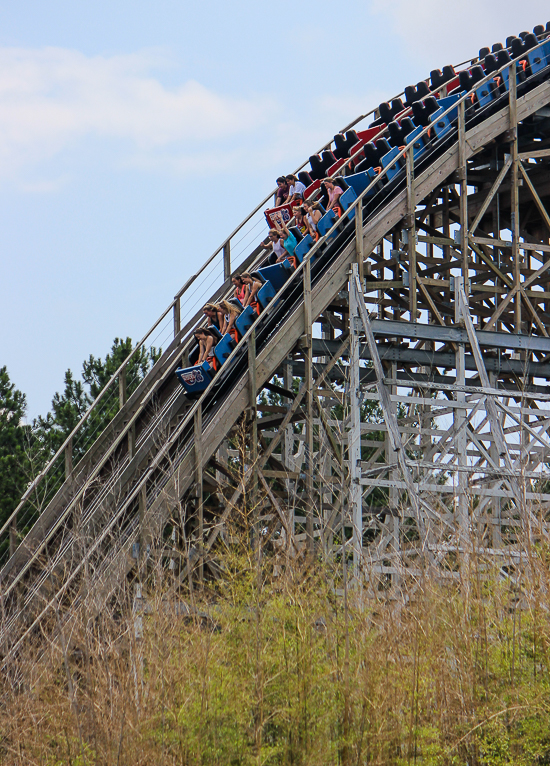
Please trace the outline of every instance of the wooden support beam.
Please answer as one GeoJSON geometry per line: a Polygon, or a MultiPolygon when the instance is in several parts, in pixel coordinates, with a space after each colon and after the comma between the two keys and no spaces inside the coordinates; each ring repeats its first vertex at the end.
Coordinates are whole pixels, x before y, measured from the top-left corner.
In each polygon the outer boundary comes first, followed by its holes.
{"type": "Polygon", "coordinates": [[[73,474],[73,440],[74,439],[70,438],[65,447],[64,453],[65,463],[65,479],[67,480],[72,478],[73,474]]]}
{"type": "Polygon", "coordinates": [[[181,330],[181,299],[179,296],[175,298],[173,306],[173,319],[174,337],[178,336],[181,330]]]}
{"type": "Polygon", "coordinates": [[[146,484],[143,484],[138,495],[138,512],[139,534],[138,540],[139,550],[139,559],[142,565],[146,562],[148,552],[147,548],[150,543],[150,537],[148,533],[147,516],[147,505],[146,484]]]}
{"type": "Polygon", "coordinates": [[[536,150],[518,153],[518,159],[522,161],[524,160],[542,158],[546,157],[550,157],[550,149],[545,149],[541,150],[536,150]]]}
{"type": "Polygon", "coordinates": [[[489,206],[502,183],[512,163],[511,155],[508,155],[506,159],[503,167],[499,173],[488,194],[473,222],[470,228],[470,234],[474,233],[489,206]]]}
{"type": "Polygon", "coordinates": [[[515,311],[515,333],[522,333],[522,318],[520,284],[521,276],[520,270],[521,266],[519,246],[520,227],[519,216],[519,175],[517,113],[517,89],[516,64],[514,60],[508,69],[510,74],[509,81],[509,110],[511,145],[511,158],[512,162],[511,173],[511,219],[512,241],[512,257],[514,273],[513,283],[516,290],[514,301],[515,311]]]}
{"type": "Polygon", "coordinates": [[[223,262],[224,280],[228,280],[231,276],[231,255],[230,240],[227,240],[223,246],[223,262]]]}
{"type": "Polygon", "coordinates": [[[356,207],[355,212],[355,243],[357,260],[359,271],[359,275],[362,286],[364,283],[364,253],[363,230],[363,200],[361,200],[356,207]]]}
{"type": "Polygon", "coordinates": [[[257,557],[261,555],[260,534],[259,507],[258,499],[258,430],[257,419],[258,415],[257,406],[257,398],[258,394],[257,387],[256,356],[256,332],[254,326],[248,340],[249,401],[250,415],[250,461],[252,469],[250,492],[250,499],[253,515],[253,544],[257,557]]]}
{"type": "Polygon", "coordinates": [[[391,448],[396,457],[402,477],[405,483],[411,505],[423,546],[427,543],[427,536],[428,532],[424,515],[421,510],[422,507],[430,516],[437,517],[427,503],[420,498],[414,483],[408,466],[396,416],[393,410],[390,396],[384,382],[385,376],[372,329],[362,294],[355,278],[355,288],[358,292],[357,297],[357,305],[367,340],[377,380],[377,388],[380,402],[391,443],[391,448]]]}
{"type": "Polygon", "coordinates": [[[16,552],[18,545],[19,538],[17,528],[17,515],[12,520],[9,527],[9,551],[11,556],[16,552]]]}
{"type": "Polygon", "coordinates": [[[349,489],[349,501],[350,513],[353,532],[352,537],[354,573],[356,578],[359,574],[362,555],[363,526],[362,517],[361,460],[361,418],[360,411],[361,407],[359,370],[360,356],[360,345],[357,325],[360,321],[359,311],[357,303],[360,294],[362,301],[362,293],[358,293],[356,287],[358,283],[358,269],[353,263],[349,284],[349,334],[350,338],[349,405],[350,417],[348,437],[349,489]]]}
{"type": "Polygon", "coordinates": [[[303,285],[304,297],[304,326],[306,342],[305,355],[306,412],[306,495],[306,545],[309,557],[313,557],[314,551],[314,501],[313,470],[314,433],[313,414],[313,368],[312,345],[311,339],[312,335],[311,279],[311,264],[309,258],[305,264],[303,285]]]}
{"type": "Polygon", "coordinates": [[[415,179],[413,146],[411,145],[407,151],[406,158],[407,194],[407,219],[408,242],[407,247],[409,263],[409,306],[410,318],[412,322],[417,322],[417,273],[416,250],[416,236],[415,213],[416,206],[415,197],[415,179]]]}
{"type": "Polygon", "coordinates": [[[462,275],[464,287],[467,295],[469,292],[469,265],[468,232],[467,171],[465,137],[465,102],[463,101],[459,104],[458,123],[458,173],[460,181],[460,245],[462,264],[462,275]]]}
{"type": "Polygon", "coordinates": [[[533,306],[523,286],[524,285],[520,285],[521,294],[530,312],[533,319],[539,330],[543,336],[548,337],[548,334],[544,325],[541,321],[536,310],[533,306]]]}
{"type": "Polygon", "coordinates": [[[194,439],[195,461],[195,478],[198,531],[197,547],[199,552],[199,562],[198,569],[199,579],[202,583],[204,575],[204,510],[203,505],[204,501],[203,494],[202,442],[202,406],[200,403],[194,414],[194,439]]]}
{"type": "MultiPolygon", "coordinates": [[[[470,236],[470,241],[480,245],[482,245],[499,248],[512,248],[513,244],[511,240],[503,240],[496,238],[484,237],[470,236]]],[[[518,244],[519,249],[525,251],[531,251],[550,252],[550,245],[546,245],[539,243],[520,241],[518,244]]]]}
{"type": "MultiPolygon", "coordinates": [[[[479,344],[471,318],[465,293],[460,289],[459,294],[459,309],[469,340],[480,378],[481,387],[490,389],[489,377],[484,363],[479,344]]],[[[506,468],[510,475],[514,477],[514,469],[502,425],[499,418],[494,399],[489,396],[485,398],[486,411],[491,424],[491,431],[497,445],[499,454],[504,460],[506,468]]],[[[507,481],[512,491],[519,511],[523,505],[522,492],[515,479],[508,478],[507,481]]]]}
{"type": "Polygon", "coordinates": [[[136,440],[136,434],[135,423],[132,424],[128,431],[127,439],[127,443],[128,455],[131,460],[135,456],[136,440]]]}
{"type": "Polygon", "coordinates": [[[512,280],[503,272],[498,268],[496,264],[492,261],[490,257],[485,254],[481,248],[476,245],[472,238],[470,238],[470,243],[471,247],[485,264],[502,280],[504,284],[511,288],[514,286],[512,280]]]}
{"type": "Polygon", "coordinates": [[[277,499],[273,493],[265,477],[266,476],[265,472],[259,471],[259,477],[263,487],[270,501],[276,510],[282,524],[289,539],[290,544],[293,546],[296,552],[298,551],[298,547],[294,535],[293,525],[289,518],[286,516],[277,499]]]}
{"type": "Polygon", "coordinates": [[[119,375],[118,381],[119,385],[119,409],[122,409],[126,403],[127,399],[127,369],[125,366],[121,371],[119,375]]]}

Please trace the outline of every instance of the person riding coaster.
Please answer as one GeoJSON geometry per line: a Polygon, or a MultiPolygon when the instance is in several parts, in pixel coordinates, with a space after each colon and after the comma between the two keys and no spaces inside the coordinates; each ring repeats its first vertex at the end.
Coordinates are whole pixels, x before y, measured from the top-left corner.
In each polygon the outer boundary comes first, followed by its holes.
{"type": "Polygon", "coordinates": [[[244,308],[247,304],[248,306],[247,301],[250,290],[249,286],[243,282],[242,275],[237,275],[232,278],[232,282],[235,288],[234,296],[244,308]]]}
{"type": "Polygon", "coordinates": [[[317,230],[317,223],[322,217],[324,212],[319,202],[315,201],[305,200],[302,206],[306,214],[305,218],[308,229],[308,231],[314,242],[317,242],[319,238],[319,233],[317,230]]]}
{"type": "Polygon", "coordinates": [[[296,237],[294,235],[288,228],[279,214],[274,220],[277,231],[283,241],[283,246],[286,252],[278,257],[276,262],[279,263],[287,259],[288,259],[295,269],[297,266],[297,259],[294,253],[297,243],[296,237]]]}
{"type": "Polygon", "coordinates": [[[339,201],[340,196],[344,190],[337,184],[335,179],[325,178],[323,182],[328,193],[328,197],[327,210],[332,210],[339,219],[343,213],[343,209],[339,201]]]}
{"type": "Polygon", "coordinates": [[[220,331],[222,336],[229,333],[236,344],[239,342],[239,335],[234,323],[242,310],[238,308],[238,306],[226,300],[222,300],[217,306],[220,318],[220,331]]]}
{"type": "Polygon", "coordinates": [[[251,306],[258,316],[261,312],[261,307],[257,299],[257,294],[262,286],[262,282],[257,277],[253,277],[249,272],[243,272],[240,276],[241,281],[248,289],[248,295],[246,301],[243,305],[244,308],[251,306]]]}
{"type": "Polygon", "coordinates": [[[219,332],[220,328],[220,313],[216,304],[212,303],[207,303],[203,308],[203,313],[207,319],[208,327],[215,327],[219,332]]]}
{"type": "Polygon", "coordinates": [[[217,361],[214,354],[214,348],[218,340],[218,336],[215,330],[208,328],[199,328],[194,332],[194,336],[199,344],[199,355],[197,361],[195,362],[195,366],[199,366],[205,362],[209,364],[213,371],[216,372],[218,368],[217,361]]]}

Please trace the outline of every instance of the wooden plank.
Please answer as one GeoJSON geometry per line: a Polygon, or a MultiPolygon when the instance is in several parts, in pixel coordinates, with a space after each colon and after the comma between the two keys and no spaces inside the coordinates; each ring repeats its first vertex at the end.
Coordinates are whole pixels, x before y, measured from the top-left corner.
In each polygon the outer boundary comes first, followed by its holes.
{"type": "Polygon", "coordinates": [[[261,473],[267,478],[271,478],[278,479],[276,478],[287,479],[291,479],[295,480],[299,479],[301,474],[299,472],[291,471],[270,470],[266,469],[262,469],[261,473]]]}
{"type": "MultiPolygon", "coordinates": [[[[509,289],[488,285],[472,285],[472,292],[485,292],[495,294],[509,294],[509,289]]],[[[546,299],[550,299],[550,292],[539,290],[524,290],[524,282],[521,286],[522,291],[530,298],[546,299]]]]}
{"type": "Polygon", "coordinates": [[[383,281],[366,281],[366,291],[382,290],[389,289],[393,289],[404,288],[403,280],[387,280],[383,281]]]}
{"type": "Polygon", "coordinates": [[[437,287],[444,288],[450,288],[450,280],[448,279],[425,278],[425,277],[418,276],[418,281],[423,284],[427,286],[437,287]]]}
{"type": "Polygon", "coordinates": [[[477,244],[484,245],[492,247],[505,248],[512,248],[512,241],[508,241],[486,237],[477,237],[470,234],[470,239],[477,244]]]}
{"type": "Polygon", "coordinates": [[[200,403],[194,414],[194,440],[195,474],[194,478],[197,495],[198,537],[199,560],[198,569],[199,581],[203,582],[204,572],[204,509],[203,486],[202,445],[202,434],[203,430],[202,419],[202,406],[200,403]]]}
{"type": "Polygon", "coordinates": [[[438,245],[443,246],[453,246],[456,244],[454,239],[442,236],[436,237],[437,236],[417,235],[418,242],[438,245]]]}
{"type": "Polygon", "coordinates": [[[223,260],[224,276],[224,280],[230,279],[231,273],[231,261],[230,238],[223,244],[223,260]]]}
{"type": "MultiPolygon", "coordinates": [[[[482,487],[472,484],[468,490],[473,496],[480,497],[490,497],[513,498],[513,492],[509,490],[501,490],[482,487]]],[[[443,484],[434,484],[426,482],[416,484],[416,491],[441,494],[456,494],[456,488],[451,484],[447,485],[443,484]]],[[[396,480],[385,480],[377,477],[373,479],[361,479],[362,486],[370,486],[384,488],[394,488],[406,490],[407,486],[404,481],[396,480]]],[[[542,493],[526,492],[525,499],[541,502],[550,500],[550,495],[542,493]]],[[[445,468],[445,464],[439,466],[439,469],[445,468]]],[[[511,521],[505,523],[511,525],[511,521]]],[[[522,522],[518,522],[518,527],[521,523],[522,522]]]]}
{"type": "Polygon", "coordinates": [[[544,149],[542,150],[536,150],[518,153],[518,159],[524,161],[522,160],[527,160],[533,158],[541,158],[550,156],[550,149],[544,149]]]}
{"type": "MultiPolygon", "coordinates": [[[[512,241],[501,240],[488,237],[477,237],[471,236],[470,239],[477,244],[501,248],[512,248],[512,241]]],[[[524,242],[520,241],[517,246],[520,250],[531,251],[550,252],[550,246],[537,243],[524,242]]]]}
{"type": "Polygon", "coordinates": [[[468,269],[469,265],[468,230],[468,199],[467,168],[465,142],[465,102],[463,101],[459,104],[458,123],[458,148],[459,152],[458,165],[458,173],[460,184],[460,246],[462,265],[462,280],[466,294],[469,293],[468,269]]]}

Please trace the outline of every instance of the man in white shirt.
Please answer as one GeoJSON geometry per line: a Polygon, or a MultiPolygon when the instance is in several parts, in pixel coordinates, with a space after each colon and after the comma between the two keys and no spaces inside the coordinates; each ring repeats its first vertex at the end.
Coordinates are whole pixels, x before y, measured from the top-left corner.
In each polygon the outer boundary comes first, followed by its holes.
{"type": "Polygon", "coordinates": [[[292,205],[294,204],[301,203],[304,193],[306,189],[305,185],[298,180],[295,175],[286,175],[286,180],[289,185],[289,192],[288,197],[286,202],[292,205]]]}

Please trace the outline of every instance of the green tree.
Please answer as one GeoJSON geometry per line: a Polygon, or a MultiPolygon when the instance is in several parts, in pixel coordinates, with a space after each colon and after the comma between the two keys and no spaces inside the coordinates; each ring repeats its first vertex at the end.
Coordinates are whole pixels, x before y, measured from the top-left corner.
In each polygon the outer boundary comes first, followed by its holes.
{"type": "Polygon", "coordinates": [[[15,508],[29,479],[29,464],[27,452],[29,429],[22,421],[25,415],[26,405],[26,398],[24,394],[15,388],[15,384],[11,383],[6,365],[0,369],[0,526],[7,520],[15,508]]]}
{"type": "MultiPolygon", "coordinates": [[[[115,337],[110,351],[104,359],[91,355],[82,364],[82,380],[77,380],[70,369],[66,371],[64,381],[64,390],[55,394],[52,400],[52,409],[45,417],[39,416],[33,423],[33,434],[41,453],[43,465],[54,455],[116,371],[132,351],[132,340],[128,336],[125,340],[115,337]]],[[[73,458],[76,462],[87,450],[116,414],[119,409],[119,387],[115,385],[103,398],[76,436],[73,445],[73,458]]],[[[130,396],[160,356],[161,351],[151,346],[151,350],[142,349],[133,356],[126,369],[127,394],[130,396]]]]}

